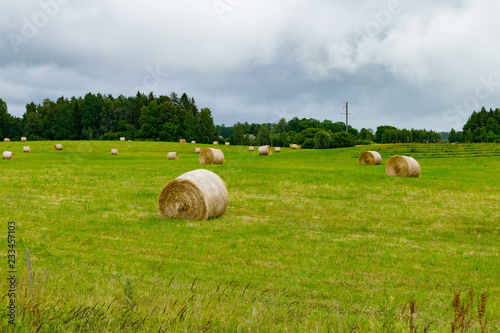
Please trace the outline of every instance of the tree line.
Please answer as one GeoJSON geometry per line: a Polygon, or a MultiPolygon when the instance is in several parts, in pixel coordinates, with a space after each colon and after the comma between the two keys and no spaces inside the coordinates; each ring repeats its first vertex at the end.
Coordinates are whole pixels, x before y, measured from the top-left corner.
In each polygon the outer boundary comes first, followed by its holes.
{"type": "Polygon", "coordinates": [[[467,142],[500,142],[500,109],[496,108],[495,110],[491,109],[488,111],[483,107],[479,112],[474,111],[462,129],[462,131],[456,131],[452,128],[448,137],[448,142],[458,142],[462,143],[467,142]]]}

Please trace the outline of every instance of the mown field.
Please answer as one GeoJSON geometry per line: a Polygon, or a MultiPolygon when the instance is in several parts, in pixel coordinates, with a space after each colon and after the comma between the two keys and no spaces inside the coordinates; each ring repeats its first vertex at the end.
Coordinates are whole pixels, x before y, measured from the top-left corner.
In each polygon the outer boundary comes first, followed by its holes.
{"type": "Polygon", "coordinates": [[[14,160],[0,160],[0,213],[4,238],[0,251],[3,270],[7,272],[7,234],[9,221],[16,221],[17,317],[15,327],[8,324],[8,282],[2,277],[1,331],[30,332],[412,332],[450,332],[457,315],[452,302],[458,293],[464,306],[466,332],[500,332],[500,144],[450,145],[446,144],[388,145],[328,150],[292,150],[287,148],[269,157],[247,152],[246,147],[220,146],[225,154],[225,165],[201,166],[192,150],[209,145],[150,142],[63,142],[64,151],[54,151],[53,142],[0,142],[1,151],[14,151],[14,160]],[[171,180],[185,172],[201,168],[212,170],[226,182],[230,200],[225,216],[203,222],[160,218],[157,207],[160,190],[171,180]],[[385,175],[385,164],[394,153],[412,156],[420,162],[422,172],[421,178],[393,178],[385,175]],[[381,152],[384,161],[378,166],[359,166],[357,157],[368,148],[381,152]],[[30,250],[35,303],[31,299],[25,250],[30,250]],[[477,309],[481,294],[486,295],[485,323],[477,309]],[[167,161],[168,151],[178,151],[180,160],[167,161]],[[31,154],[22,154],[22,145],[31,145],[31,154]],[[111,148],[119,148],[119,156],[110,156],[111,148]]]}

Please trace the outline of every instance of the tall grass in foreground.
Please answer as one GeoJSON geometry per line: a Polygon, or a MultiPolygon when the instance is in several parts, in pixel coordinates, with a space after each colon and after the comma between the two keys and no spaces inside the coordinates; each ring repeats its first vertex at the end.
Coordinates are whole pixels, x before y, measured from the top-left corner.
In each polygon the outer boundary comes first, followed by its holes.
{"type": "MultiPolygon", "coordinates": [[[[2,331],[27,332],[176,332],[184,331],[239,332],[452,332],[495,332],[500,330],[499,191],[500,145],[382,145],[369,147],[382,153],[382,166],[360,167],[357,159],[366,147],[317,151],[283,149],[280,154],[261,156],[236,146],[224,147],[225,165],[200,166],[193,146],[170,143],[126,142],[62,142],[64,151],[55,151],[51,142],[30,142],[31,154],[18,153],[23,143],[11,142],[2,146],[16,153],[14,159],[0,163],[0,185],[2,189],[0,212],[5,224],[10,220],[17,221],[18,309],[17,326],[8,327],[6,306],[0,309],[2,331]],[[160,218],[157,211],[158,195],[165,184],[182,173],[203,167],[216,172],[226,182],[230,197],[228,210],[223,217],[202,222],[160,218]],[[418,180],[385,176],[385,164],[394,153],[416,157],[423,173],[418,180]],[[30,250],[34,274],[35,305],[31,299],[25,253],[26,247],[30,250]],[[167,161],[166,153],[177,150],[180,160],[167,161]],[[110,156],[110,148],[119,148],[120,156],[110,156]]],[[[2,279],[0,290],[5,306],[8,302],[6,280],[2,279]]],[[[0,252],[6,265],[7,245],[0,252]]]]}

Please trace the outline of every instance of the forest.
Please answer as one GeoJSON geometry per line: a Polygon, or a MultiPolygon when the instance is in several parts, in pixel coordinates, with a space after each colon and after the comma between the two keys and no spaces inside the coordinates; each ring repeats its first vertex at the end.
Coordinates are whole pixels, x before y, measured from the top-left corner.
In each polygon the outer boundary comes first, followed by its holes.
{"type": "Polygon", "coordinates": [[[236,145],[258,145],[287,146],[292,143],[300,144],[304,148],[322,149],[353,146],[357,144],[384,143],[433,143],[445,141],[452,142],[500,142],[500,109],[487,111],[484,107],[478,112],[474,111],[460,132],[453,129],[448,133],[439,133],[431,130],[419,129],[401,129],[386,125],[378,126],[375,132],[371,129],[363,128],[359,131],[349,125],[347,133],[345,123],[295,117],[289,120],[282,118],[276,123],[244,123],[238,122],[232,126],[215,125],[210,108],[197,108],[194,98],[188,97],[185,92],[179,97],[175,92],[157,97],[152,94],[146,95],[139,92],[135,96],[131,97],[96,94],[89,93],[82,97],[60,98],[55,101],[45,99],[42,104],[28,103],[21,119],[8,114],[6,103],[0,98],[0,136],[17,140],[23,135],[30,140],[115,140],[122,136],[132,140],[168,141],[175,142],[184,139],[201,143],[226,142],[236,145]]]}

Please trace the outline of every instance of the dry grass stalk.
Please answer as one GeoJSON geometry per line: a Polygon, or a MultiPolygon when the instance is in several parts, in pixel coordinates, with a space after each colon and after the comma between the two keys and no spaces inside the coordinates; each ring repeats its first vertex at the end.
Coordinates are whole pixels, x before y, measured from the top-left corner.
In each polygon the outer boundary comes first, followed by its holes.
{"type": "Polygon", "coordinates": [[[201,148],[195,148],[194,152],[195,154],[199,154],[201,152],[201,148]]]}
{"type": "Polygon", "coordinates": [[[291,149],[298,149],[298,145],[296,144],[292,144],[290,145],[291,149]]]}
{"type": "Polygon", "coordinates": [[[58,144],[54,145],[55,150],[62,150],[63,149],[62,144],[58,144]]]}
{"type": "Polygon", "coordinates": [[[8,138],[4,138],[4,142],[10,142],[10,139],[8,138]]]}
{"type": "Polygon", "coordinates": [[[23,153],[30,153],[30,146],[23,146],[23,153]]]}
{"type": "Polygon", "coordinates": [[[251,152],[255,151],[254,150],[254,148],[255,147],[252,146],[248,147],[248,151],[251,152]]]}
{"type": "Polygon", "coordinates": [[[182,218],[192,220],[205,220],[223,215],[227,208],[229,199],[225,183],[218,175],[208,170],[199,169],[192,171],[186,173],[169,182],[163,189],[159,197],[159,213],[164,217],[182,218]]]}
{"type": "Polygon", "coordinates": [[[410,301],[409,309],[410,313],[409,322],[410,333],[417,333],[417,329],[414,322],[415,310],[415,305],[416,301],[414,300],[412,301],[410,301]]]}
{"type": "Polygon", "coordinates": [[[480,298],[478,306],[478,320],[480,325],[481,331],[481,333],[486,333],[487,331],[487,318],[485,317],[487,296],[484,292],[483,294],[480,295],[480,298]]]}
{"type": "Polygon", "coordinates": [[[228,146],[230,145],[230,142],[225,142],[225,145],[228,146]]]}
{"type": "Polygon", "coordinates": [[[126,141],[125,137],[120,137],[120,141],[126,141]]]}
{"type": "Polygon", "coordinates": [[[3,154],[3,159],[13,159],[13,152],[8,151],[4,151],[3,154]]]}
{"type": "Polygon", "coordinates": [[[272,155],[272,151],[270,146],[268,145],[264,146],[259,147],[258,152],[259,155],[272,155]]]}
{"type": "Polygon", "coordinates": [[[111,151],[111,155],[118,155],[118,149],[112,149],[111,151]]]}
{"type": "Polygon", "coordinates": [[[363,166],[368,165],[377,165],[381,164],[382,160],[381,156],[378,152],[374,151],[364,151],[359,158],[359,164],[363,166]]]}
{"type": "Polygon", "coordinates": [[[210,148],[206,148],[201,151],[199,158],[199,163],[202,164],[223,164],[224,160],[224,155],[222,151],[218,149],[210,148]]]}
{"type": "Polygon", "coordinates": [[[21,141],[24,142],[28,141],[27,140],[27,137],[21,137],[21,141]]]}
{"type": "Polygon", "coordinates": [[[170,160],[178,160],[178,156],[177,152],[169,152],[167,156],[167,159],[170,160]]]}
{"type": "Polygon", "coordinates": [[[184,139],[180,139],[179,143],[184,144],[186,144],[186,140],[184,139]]]}
{"type": "Polygon", "coordinates": [[[420,177],[420,166],[418,162],[414,159],[406,156],[397,155],[392,157],[387,163],[386,168],[386,173],[388,176],[411,177],[420,177]]]}
{"type": "Polygon", "coordinates": [[[280,148],[281,147],[275,147],[274,149],[275,153],[279,153],[281,151],[280,148]]]}

